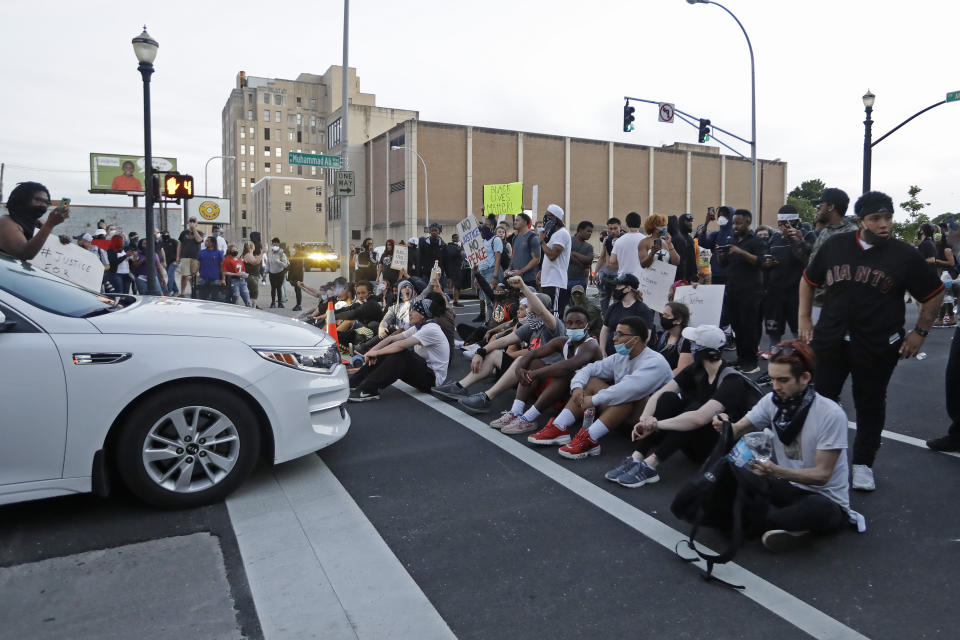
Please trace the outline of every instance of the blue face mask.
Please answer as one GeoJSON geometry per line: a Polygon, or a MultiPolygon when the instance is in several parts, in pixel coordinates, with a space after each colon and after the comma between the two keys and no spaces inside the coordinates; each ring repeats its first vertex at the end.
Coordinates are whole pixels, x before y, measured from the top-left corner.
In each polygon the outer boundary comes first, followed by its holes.
{"type": "Polygon", "coordinates": [[[622,355],[629,355],[631,348],[625,344],[615,344],[614,347],[617,354],[622,355]]]}
{"type": "Polygon", "coordinates": [[[570,329],[566,329],[566,334],[570,340],[575,342],[581,340],[585,337],[586,333],[586,329],[570,329]]]}

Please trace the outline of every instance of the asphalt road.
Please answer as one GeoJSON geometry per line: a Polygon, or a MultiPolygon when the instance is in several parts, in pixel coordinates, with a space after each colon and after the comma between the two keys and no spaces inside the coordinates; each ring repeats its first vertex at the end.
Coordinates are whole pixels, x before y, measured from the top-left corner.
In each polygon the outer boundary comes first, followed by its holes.
{"type": "MultiPolygon", "coordinates": [[[[878,491],[852,494],[852,506],[867,517],[867,532],[844,531],[792,554],[773,555],[754,542],[744,545],[727,574],[748,580],[747,595],[702,580],[696,567],[681,562],[669,547],[682,539],[688,528],[669,513],[670,500],[696,467],[678,455],[663,466],[660,483],[630,491],[601,478],[631,449],[623,435],[611,434],[602,441],[603,454],[583,461],[561,459],[554,448],[530,449],[523,438],[505,436],[484,425],[510,403],[503,395],[479,422],[446,401],[391,387],[381,401],[349,406],[353,424],[347,438],[318,454],[455,635],[460,638],[635,637],[644,634],[683,638],[838,637],[905,638],[954,637],[953,602],[960,570],[960,514],[950,506],[957,490],[958,459],[886,437],[876,467],[878,491]]],[[[151,638],[191,632],[198,619],[229,637],[262,638],[262,605],[255,603],[231,515],[223,504],[182,512],[160,512],[141,506],[123,494],[106,500],[80,496],[0,507],[0,638],[26,637],[8,622],[34,614],[36,637],[72,637],[71,630],[94,628],[79,610],[45,614],[45,592],[24,599],[19,590],[58,570],[63,559],[89,563],[106,600],[114,592],[175,605],[185,586],[206,593],[205,605],[168,616],[161,630],[150,617],[132,610],[124,619],[104,617],[102,638],[120,623],[127,637],[151,638]],[[170,545],[209,531],[221,558],[199,575],[189,552],[170,554],[170,545]],[[163,557],[175,570],[151,574],[156,562],[125,562],[84,554],[105,549],[126,552],[129,559],[163,557]]],[[[925,344],[926,359],[900,363],[889,388],[887,431],[925,440],[945,430],[943,373],[953,330],[934,330],[925,344]]],[[[451,375],[463,375],[469,362],[457,353],[451,375]]],[[[318,284],[330,275],[310,273],[307,284],[318,284]]],[[[470,301],[460,316],[470,318],[477,310],[470,301]]],[[[848,390],[843,405],[854,420],[848,390]]],[[[260,468],[258,479],[275,472],[260,468]]]]}

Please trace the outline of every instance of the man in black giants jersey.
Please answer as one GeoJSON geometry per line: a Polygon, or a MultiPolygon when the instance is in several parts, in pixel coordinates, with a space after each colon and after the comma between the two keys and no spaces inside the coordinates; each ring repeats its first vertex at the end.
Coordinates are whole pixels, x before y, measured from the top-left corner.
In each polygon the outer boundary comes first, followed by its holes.
{"type": "Polygon", "coordinates": [[[894,207],[890,197],[880,192],[867,192],[855,203],[855,212],[859,219],[860,231],[838,234],[828,239],[807,266],[799,290],[799,337],[811,342],[819,362],[815,382],[818,393],[836,401],[849,374],[853,379],[853,392],[857,421],[857,432],[853,450],[853,489],[875,490],[872,468],[884,425],[886,389],[898,359],[915,357],[937,315],[943,295],[943,285],[914,247],[891,236],[894,207]],[[917,326],[905,336],[905,290],[922,304],[917,326]],[[811,320],[813,289],[826,287],[826,297],[822,313],[814,330],[811,320]]]}

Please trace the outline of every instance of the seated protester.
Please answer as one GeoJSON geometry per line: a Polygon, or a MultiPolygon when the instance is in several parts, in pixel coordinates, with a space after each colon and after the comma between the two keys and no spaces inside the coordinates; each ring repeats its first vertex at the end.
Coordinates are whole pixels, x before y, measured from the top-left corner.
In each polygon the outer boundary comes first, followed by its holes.
{"type": "Polygon", "coordinates": [[[334,312],[338,324],[337,329],[341,343],[353,343],[366,341],[374,336],[371,327],[377,327],[381,319],[383,312],[379,304],[372,295],[372,285],[366,281],[362,281],[354,285],[356,293],[356,303],[348,308],[334,312]]]}
{"type": "MultiPolygon", "coordinates": [[[[485,347],[478,348],[471,362],[471,372],[458,382],[452,382],[438,386],[432,390],[443,397],[460,400],[461,408],[472,413],[481,413],[489,408],[492,399],[504,391],[516,385],[518,381],[516,374],[517,361],[504,351],[508,347],[526,342],[531,349],[536,349],[558,336],[565,335],[565,325],[548,310],[549,296],[535,292],[518,276],[511,276],[508,281],[511,286],[519,289],[528,300],[527,321],[507,336],[493,340],[485,347]],[[472,384],[487,377],[497,367],[502,374],[495,384],[485,392],[471,394],[466,390],[472,384]]],[[[559,353],[547,357],[546,363],[550,364],[562,358],[559,353]]]]}
{"type": "Polygon", "coordinates": [[[691,350],[691,341],[682,336],[682,331],[688,326],[690,317],[689,309],[685,304],[677,302],[669,302],[661,313],[661,326],[663,330],[655,344],[655,349],[665,357],[672,368],[674,376],[694,362],[691,350]]]}
{"type": "Polygon", "coordinates": [[[550,420],[544,428],[528,437],[528,442],[538,445],[564,444],[559,451],[561,456],[571,459],[578,459],[600,454],[600,446],[597,441],[614,428],[640,414],[642,403],[649,395],[671,380],[671,369],[663,356],[646,346],[649,330],[645,321],[638,316],[622,318],[614,330],[615,354],[587,365],[576,372],[570,384],[571,396],[565,407],[557,417],[550,420]],[[581,429],[572,440],[568,429],[590,408],[595,408],[596,418],[588,428],[581,429]]]}
{"type": "Polygon", "coordinates": [[[488,297],[491,301],[490,310],[484,315],[488,316],[485,324],[478,326],[476,324],[462,323],[457,324],[456,329],[458,335],[463,340],[465,345],[477,344],[482,347],[491,339],[490,335],[513,329],[517,325],[516,318],[520,301],[517,296],[517,290],[504,288],[502,284],[497,283],[496,287],[491,289],[488,297]]]}
{"type": "Polygon", "coordinates": [[[377,334],[379,338],[384,338],[398,330],[406,330],[409,326],[409,312],[416,295],[413,284],[408,280],[403,280],[398,283],[398,293],[396,301],[388,307],[379,324],[377,334]]]}
{"type": "Polygon", "coordinates": [[[351,392],[349,398],[350,402],[361,402],[380,399],[379,391],[399,379],[424,392],[445,380],[450,352],[449,342],[435,319],[446,312],[446,300],[439,294],[431,292],[427,297],[414,303],[410,312],[411,327],[402,332],[389,336],[367,352],[364,357],[364,365],[350,377],[351,392]]]}
{"type": "Polygon", "coordinates": [[[586,295],[585,288],[581,285],[575,285],[570,290],[570,304],[586,309],[589,319],[587,330],[588,335],[595,337],[599,336],[603,326],[603,315],[599,307],[590,300],[586,295]]]}
{"type": "Polygon", "coordinates": [[[532,431],[537,428],[536,422],[541,413],[559,401],[565,400],[569,394],[570,382],[575,372],[590,363],[603,358],[597,339],[588,336],[586,328],[588,319],[586,311],[580,307],[568,306],[564,314],[565,336],[558,337],[520,357],[517,362],[517,374],[519,383],[512,407],[499,418],[491,422],[490,426],[502,430],[503,434],[516,435],[532,431]],[[545,364],[542,360],[561,353],[562,359],[551,364],[545,364]],[[527,410],[526,403],[535,398],[534,404],[527,410]]]}
{"type": "Polygon", "coordinates": [[[760,396],[744,376],[726,365],[722,359],[722,350],[726,341],[725,333],[716,326],[702,325],[695,328],[689,327],[683,331],[683,337],[693,342],[694,363],[683,370],[650,397],[631,435],[636,442],[636,451],[625,459],[622,464],[605,474],[605,478],[627,487],[636,488],[659,480],[657,467],[679,449],[695,462],[701,463],[709,456],[716,443],[717,435],[712,425],[712,417],[724,410],[735,419],[741,418],[760,396]]]}
{"type": "Polygon", "coordinates": [[[653,326],[654,315],[652,310],[641,301],[641,295],[639,291],[639,279],[634,275],[626,272],[616,280],[615,288],[611,295],[611,301],[604,318],[604,326],[600,333],[600,343],[603,347],[605,355],[613,355],[615,351],[613,333],[622,318],[634,316],[640,317],[647,323],[648,329],[653,326]]]}
{"type": "MultiPolygon", "coordinates": [[[[751,431],[765,430],[773,436],[773,457],[770,461],[753,463],[751,469],[755,474],[767,477],[770,505],[766,515],[762,544],[771,551],[787,550],[803,543],[810,534],[836,533],[848,520],[864,527],[863,517],[849,509],[849,470],[847,457],[848,425],[846,414],[839,405],[816,392],[811,381],[817,364],[813,350],[802,341],[788,341],[772,348],[768,372],[772,380],[773,392],[764,396],[744,417],[732,425],[735,439],[751,431]]],[[[718,431],[728,416],[721,414],[712,421],[718,431]]]]}

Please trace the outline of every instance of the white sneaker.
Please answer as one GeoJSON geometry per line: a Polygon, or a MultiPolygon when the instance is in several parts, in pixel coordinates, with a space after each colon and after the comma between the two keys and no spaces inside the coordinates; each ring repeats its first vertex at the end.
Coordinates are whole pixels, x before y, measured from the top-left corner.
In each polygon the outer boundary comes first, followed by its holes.
{"type": "Polygon", "coordinates": [[[476,352],[479,347],[479,345],[470,345],[463,348],[462,353],[464,357],[468,359],[472,359],[476,353],[476,352]]]}
{"type": "Polygon", "coordinates": [[[856,490],[873,491],[876,487],[872,468],[866,465],[855,465],[852,466],[852,480],[851,487],[856,490]]]}

